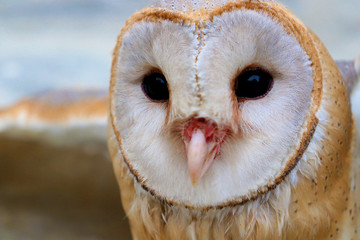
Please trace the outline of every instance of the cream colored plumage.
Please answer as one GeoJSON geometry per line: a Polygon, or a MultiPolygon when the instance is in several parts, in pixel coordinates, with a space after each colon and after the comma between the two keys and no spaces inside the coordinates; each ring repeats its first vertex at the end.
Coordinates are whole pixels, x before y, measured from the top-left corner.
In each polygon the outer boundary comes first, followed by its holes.
{"type": "MultiPolygon", "coordinates": [[[[123,204],[129,218],[134,239],[359,239],[360,194],[356,188],[359,183],[359,158],[357,154],[357,132],[350,108],[349,97],[345,84],[351,89],[357,76],[348,72],[354,71],[355,66],[347,63],[343,70],[344,80],[335,63],[317,37],[283,6],[273,1],[169,1],[163,0],[133,15],[120,33],[114,53],[110,91],[110,113],[108,129],[108,141],[115,172],[120,186],[123,204]],[[198,171],[193,165],[187,143],[182,130],[200,119],[215,125],[217,129],[227,129],[227,137],[223,143],[217,143],[222,152],[214,158],[206,160],[198,171]],[[245,69],[255,66],[266,69],[274,76],[274,82],[271,91],[262,99],[237,101],[234,91],[234,78],[245,69]],[[154,102],[146,97],[141,86],[145,77],[153,71],[162,73],[166,78],[170,95],[169,102],[154,102]]],[[[204,143],[202,132],[189,135],[204,143]]]]}

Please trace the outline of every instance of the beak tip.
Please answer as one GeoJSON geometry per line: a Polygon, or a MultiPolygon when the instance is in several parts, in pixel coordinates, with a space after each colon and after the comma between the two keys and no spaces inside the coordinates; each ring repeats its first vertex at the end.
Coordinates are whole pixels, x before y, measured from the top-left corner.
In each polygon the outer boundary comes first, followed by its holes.
{"type": "Polygon", "coordinates": [[[192,181],[192,185],[195,189],[198,185],[198,181],[194,180],[196,181],[192,181]]]}
{"type": "Polygon", "coordinates": [[[194,188],[197,187],[200,179],[200,177],[195,175],[191,175],[190,177],[192,185],[194,188]]]}

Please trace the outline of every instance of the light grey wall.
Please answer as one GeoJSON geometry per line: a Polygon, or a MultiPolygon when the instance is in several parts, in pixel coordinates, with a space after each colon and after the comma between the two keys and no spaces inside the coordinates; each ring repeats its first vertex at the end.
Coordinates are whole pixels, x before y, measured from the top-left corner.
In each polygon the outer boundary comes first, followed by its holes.
{"type": "Polygon", "coordinates": [[[330,52],[335,59],[352,59],[360,54],[360,0],[348,0],[344,1],[336,0],[283,0],[282,2],[287,6],[308,26],[316,33],[328,48],[330,52]]]}
{"type": "MultiPolygon", "coordinates": [[[[0,0],[0,107],[8,105],[25,96],[39,92],[57,88],[80,88],[97,87],[106,88],[109,80],[109,74],[111,62],[111,54],[116,38],[125,20],[133,13],[146,5],[147,0],[60,0],[0,0]]],[[[289,7],[309,26],[319,35],[335,58],[351,59],[360,53],[360,0],[284,0],[283,3],[289,7]]]]}

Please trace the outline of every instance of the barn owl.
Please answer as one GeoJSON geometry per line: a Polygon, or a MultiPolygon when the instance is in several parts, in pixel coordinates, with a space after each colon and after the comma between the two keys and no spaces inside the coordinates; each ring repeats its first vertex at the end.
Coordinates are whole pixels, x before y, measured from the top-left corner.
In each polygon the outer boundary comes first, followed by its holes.
{"type": "Polygon", "coordinates": [[[359,183],[359,158],[357,154],[357,133],[349,102],[349,95],[355,82],[354,65],[342,63],[345,81],[329,54],[319,39],[288,10],[275,1],[250,1],[194,0],[172,1],[162,0],[131,16],[121,31],[114,51],[110,86],[108,142],[115,173],[120,186],[123,204],[129,218],[134,239],[359,239],[360,194],[356,188],[359,183]]]}
{"type": "MultiPolygon", "coordinates": [[[[113,56],[109,97],[92,92],[76,97],[72,94],[61,92],[22,102],[0,112],[0,129],[13,129],[16,124],[32,129],[64,124],[71,132],[78,128],[92,129],[108,115],[107,140],[115,174],[120,187],[122,202],[130,222],[133,239],[359,239],[360,219],[359,173],[360,169],[356,122],[350,108],[350,95],[360,77],[360,58],[353,62],[334,62],[320,40],[287,9],[275,1],[184,0],[180,1],[161,0],[130,17],[119,35],[113,56]]],[[[98,138],[98,132],[91,131],[85,138],[98,138]]],[[[77,140],[55,137],[72,143],[77,140]]]]}

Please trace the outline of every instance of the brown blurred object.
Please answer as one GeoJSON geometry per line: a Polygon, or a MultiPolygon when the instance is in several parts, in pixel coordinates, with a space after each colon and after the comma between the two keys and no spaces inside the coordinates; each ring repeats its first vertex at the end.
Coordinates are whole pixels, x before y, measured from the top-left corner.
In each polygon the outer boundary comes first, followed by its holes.
{"type": "Polygon", "coordinates": [[[115,179],[105,140],[105,133],[107,101],[106,92],[86,91],[55,91],[31,98],[0,112],[0,239],[12,240],[37,239],[131,239],[127,220],[121,206],[120,195],[115,179]]]}
{"type": "Polygon", "coordinates": [[[31,140],[21,140],[8,137],[0,136],[0,239],[131,239],[127,220],[122,209],[117,185],[113,174],[111,162],[107,160],[102,151],[90,152],[86,151],[93,144],[99,149],[106,151],[105,143],[87,143],[82,146],[75,146],[59,147],[47,145],[31,140]]]}

